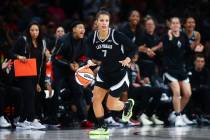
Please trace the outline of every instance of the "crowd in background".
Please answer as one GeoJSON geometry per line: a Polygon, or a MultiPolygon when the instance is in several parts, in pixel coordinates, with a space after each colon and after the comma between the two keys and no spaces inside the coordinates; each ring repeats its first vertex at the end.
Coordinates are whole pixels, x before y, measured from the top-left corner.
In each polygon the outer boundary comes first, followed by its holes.
{"type": "MultiPolygon", "coordinates": [[[[186,63],[192,89],[192,95],[191,100],[186,108],[185,112],[190,119],[195,119],[197,123],[201,123],[210,124],[208,120],[210,109],[208,108],[210,99],[209,79],[210,31],[210,18],[208,8],[210,4],[209,0],[196,1],[192,1],[157,0],[149,2],[145,0],[137,1],[139,0],[79,0],[75,2],[58,0],[51,2],[47,0],[42,1],[36,0],[5,0],[0,7],[0,62],[1,66],[0,87],[0,111],[8,104],[15,106],[15,112],[10,120],[13,124],[26,127],[27,122],[19,124],[25,120],[34,124],[29,126],[39,130],[45,128],[41,123],[50,124],[66,124],[74,122],[78,122],[83,126],[93,126],[94,118],[91,108],[91,85],[85,88],[83,95],[74,94],[64,88],[56,91],[56,84],[51,86],[52,78],[46,78],[45,72],[51,64],[50,58],[53,53],[58,40],[66,33],[73,32],[72,28],[77,24],[73,21],[83,21],[85,28],[85,35],[87,35],[96,28],[95,23],[95,15],[100,6],[109,10],[111,14],[111,26],[122,32],[126,35],[139,46],[138,53],[133,59],[131,66],[130,75],[131,86],[128,92],[123,94],[121,98],[125,102],[129,96],[136,100],[136,105],[134,109],[134,114],[132,119],[137,121],[130,121],[129,125],[139,125],[139,120],[143,125],[162,124],[168,122],[168,116],[172,109],[170,88],[163,82],[162,73],[164,72],[162,58],[162,45],[161,40],[163,35],[167,33],[169,26],[169,18],[175,16],[180,17],[182,25],[182,31],[188,35],[189,41],[196,42],[191,47],[193,52],[187,56],[186,63]],[[44,70],[39,71],[38,86],[33,82],[38,80],[31,78],[19,79],[14,78],[11,71],[5,75],[5,69],[8,69],[8,60],[15,58],[25,60],[19,56],[15,56],[25,50],[18,49],[14,49],[25,45],[24,34],[27,38],[31,38],[29,30],[35,23],[41,34],[37,44],[43,47],[38,51],[34,50],[30,55],[38,57],[38,66],[44,70]],[[54,97],[45,99],[46,97],[44,90],[50,90],[55,89],[54,97]],[[23,94],[25,91],[32,92],[36,92],[36,96],[23,94]],[[29,87],[36,87],[36,90],[28,88],[29,87]],[[28,98],[35,98],[31,100],[27,103],[28,98]],[[77,95],[80,100],[75,101],[77,95]],[[45,47],[43,40],[47,41],[45,47]],[[31,106],[23,106],[28,103],[31,106]],[[137,10],[131,12],[132,8],[137,10]],[[46,61],[46,65],[41,63],[46,61]],[[46,87],[45,83],[49,83],[46,87]]],[[[119,113],[107,111],[107,123],[118,126],[122,125],[119,118],[119,113]]],[[[4,123],[1,127],[10,126],[9,119],[3,117],[4,113],[0,112],[0,122],[4,123]]],[[[29,43],[35,45],[31,39],[29,43]]]]}

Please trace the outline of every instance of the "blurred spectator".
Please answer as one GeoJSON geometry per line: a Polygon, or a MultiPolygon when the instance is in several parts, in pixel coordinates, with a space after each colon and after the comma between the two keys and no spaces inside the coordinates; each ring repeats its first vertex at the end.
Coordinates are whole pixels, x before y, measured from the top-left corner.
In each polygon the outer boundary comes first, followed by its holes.
{"type": "Polygon", "coordinates": [[[55,33],[54,38],[55,36],[54,44],[52,48],[53,49],[50,49],[52,53],[53,53],[53,52],[55,49],[55,45],[56,45],[58,40],[62,38],[65,34],[65,31],[63,27],[62,26],[58,26],[55,33]]]}
{"type": "Polygon", "coordinates": [[[5,101],[7,95],[6,94],[6,85],[1,81],[3,76],[3,70],[7,68],[7,67],[11,61],[10,59],[10,62],[7,62],[7,60],[1,65],[0,66],[1,66],[0,69],[0,78],[1,76],[0,83],[0,128],[6,128],[11,126],[10,122],[4,117],[4,113],[5,101]]]}
{"type": "Polygon", "coordinates": [[[13,59],[19,59],[22,63],[26,62],[28,58],[34,58],[36,59],[37,67],[37,76],[25,77],[18,77],[18,85],[23,91],[24,112],[21,114],[19,122],[17,123],[17,127],[19,127],[23,129],[42,129],[46,127],[40,123],[36,118],[35,120],[35,103],[36,93],[40,94],[40,96],[44,86],[45,68],[45,61],[46,41],[44,44],[44,42],[40,28],[39,24],[35,22],[31,22],[27,27],[25,36],[19,38],[15,44],[12,50],[12,55],[13,59]]]}
{"type": "Polygon", "coordinates": [[[187,35],[189,39],[190,47],[194,50],[196,51],[194,52],[203,52],[204,48],[204,47],[201,43],[201,36],[199,32],[195,30],[196,24],[195,18],[193,17],[187,17],[184,22],[184,31],[187,35]]]}
{"type": "Polygon", "coordinates": [[[64,28],[62,26],[58,26],[54,35],[54,40],[51,40],[51,47],[49,51],[49,55],[47,56],[46,69],[45,85],[47,90],[49,91],[49,99],[46,100],[45,103],[46,110],[44,112],[45,114],[44,123],[51,125],[58,125],[58,120],[57,116],[58,110],[58,91],[56,90],[54,90],[56,85],[55,84],[54,78],[53,69],[52,63],[51,56],[55,49],[55,45],[56,45],[58,40],[62,38],[65,34],[64,28]]]}
{"type": "Polygon", "coordinates": [[[155,32],[156,26],[155,20],[150,16],[146,16],[144,21],[145,31],[143,35],[143,45],[140,45],[138,49],[140,57],[138,64],[141,69],[141,73],[142,77],[150,77],[150,78],[154,75],[155,71],[155,65],[160,65],[160,50],[162,47],[162,42],[159,36],[157,36],[155,32]]]}
{"type": "Polygon", "coordinates": [[[184,32],[187,34],[189,41],[190,46],[192,51],[187,55],[189,55],[187,61],[187,67],[190,69],[192,69],[193,65],[193,61],[192,61],[194,57],[195,53],[203,53],[204,51],[204,45],[201,44],[201,36],[199,32],[195,30],[196,24],[195,18],[193,17],[187,17],[184,21],[184,32]]]}
{"type": "Polygon", "coordinates": [[[170,28],[168,32],[163,38],[163,58],[165,71],[164,75],[164,79],[171,89],[173,94],[173,99],[172,99],[174,111],[170,114],[169,118],[170,122],[176,126],[184,126],[192,123],[186,116],[185,114],[181,114],[188,102],[190,98],[191,94],[191,89],[185,65],[185,54],[191,50],[187,36],[187,35],[180,31],[181,27],[180,19],[177,17],[172,17],[170,20],[170,28]]]}
{"type": "MultiPolygon", "coordinates": [[[[84,24],[80,21],[73,21],[72,26],[68,28],[69,32],[68,33],[57,41],[56,47],[53,53],[52,58],[53,69],[55,80],[55,89],[60,95],[61,96],[65,97],[66,94],[69,98],[70,96],[71,109],[74,114],[75,114],[74,119],[75,119],[81,123],[81,126],[85,122],[87,122],[87,117],[86,108],[82,106],[84,105],[82,103],[84,91],[83,87],[78,84],[75,79],[75,73],[78,68],[85,64],[85,52],[86,54],[85,48],[85,44],[84,39],[85,29],[84,24]]],[[[62,99],[65,100],[67,99],[62,99]]]]}
{"type": "Polygon", "coordinates": [[[132,12],[131,10],[128,18],[128,22],[126,22],[120,26],[119,25],[119,30],[123,33],[131,40],[137,45],[142,45],[143,41],[142,39],[143,34],[143,30],[140,24],[140,20],[141,16],[139,12],[140,11],[134,10],[132,10],[132,12]]]}
{"type": "Polygon", "coordinates": [[[7,105],[11,106],[15,108],[14,116],[10,116],[11,118],[15,118],[14,119],[12,122],[15,124],[16,124],[20,116],[23,112],[23,100],[22,91],[21,89],[17,87],[16,82],[18,81],[15,81],[12,69],[12,61],[10,60],[5,59],[5,60],[0,66],[1,66],[0,69],[0,92],[0,127],[7,127],[11,126],[10,122],[11,121],[9,121],[3,117],[4,113],[4,107],[8,106],[7,105]]]}
{"type": "Polygon", "coordinates": [[[129,73],[131,82],[130,87],[128,93],[129,98],[133,98],[135,101],[135,107],[134,111],[139,115],[139,118],[137,118],[141,121],[142,125],[151,125],[154,123],[155,125],[159,125],[164,124],[164,122],[158,119],[156,115],[158,107],[159,107],[160,98],[162,93],[162,89],[155,87],[151,87],[150,79],[148,77],[143,79],[141,79],[140,75],[140,71],[138,66],[136,63],[138,59],[138,55],[137,53],[133,59],[132,58],[131,69],[129,73]],[[150,118],[151,120],[151,121],[149,120],[150,118]]]}
{"type": "Polygon", "coordinates": [[[189,112],[192,114],[196,114],[200,116],[202,115],[206,115],[210,113],[210,108],[209,110],[210,103],[209,105],[210,97],[210,75],[209,70],[206,69],[205,64],[205,58],[204,56],[200,54],[195,56],[194,67],[189,72],[190,81],[192,89],[192,96],[191,100],[193,105],[191,106],[190,110],[194,112],[189,112]]]}

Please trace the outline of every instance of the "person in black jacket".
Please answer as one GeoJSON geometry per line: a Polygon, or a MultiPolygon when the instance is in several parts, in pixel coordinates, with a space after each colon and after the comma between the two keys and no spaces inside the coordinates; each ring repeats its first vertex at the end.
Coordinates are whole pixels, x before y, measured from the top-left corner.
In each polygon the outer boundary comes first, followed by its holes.
{"type": "Polygon", "coordinates": [[[14,120],[12,121],[14,124],[18,122],[17,121],[19,117],[23,110],[23,100],[22,91],[21,89],[17,87],[16,82],[13,75],[13,71],[11,71],[12,67],[12,64],[11,59],[7,61],[7,59],[6,58],[2,64],[0,64],[0,127],[8,127],[12,125],[3,117],[4,113],[3,112],[5,105],[13,105],[15,108],[14,116],[10,116],[14,118],[14,120]]]}
{"type": "Polygon", "coordinates": [[[155,73],[155,66],[159,64],[160,64],[160,50],[162,47],[162,43],[160,38],[156,33],[156,26],[155,19],[149,15],[144,18],[145,22],[144,24],[145,26],[145,31],[142,38],[143,38],[143,42],[144,44],[139,46],[138,50],[140,59],[138,60],[138,64],[141,69],[141,75],[144,77],[149,77],[151,80],[151,78],[155,73]]]}
{"type": "Polygon", "coordinates": [[[118,27],[119,31],[120,31],[126,35],[131,41],[132,39],[132,42],[139,46],[142,45],[143,45],[143,28],[140,23],[141,17],[140,12],[137,10],[131,10],[129,14],[128,21],[129,22],[126,22],[118,27]]]}
{"type": "Polygon", "coordinates": [[[80,21],[74,21],[71,26],[71,31],[65,34],[62,38],[57,41],[56,47],[52,55],[52,61],[54,76],[54,80],[55,90],[62,95],[66,95],[69,97],[72,104],[71,108],[75,115],[79,116],[78,117],[74,117],[74,119],[78,118],[81,123],[87,122],[86,117],[86,113],[82,107],[83,91],[83,87],[78,84],[75,79],[75,73],[77,69],[81,66],[85,64],[86,58],[85,56],[86,54],[84,36],[85,32],[85,28],[84,24],[80,21]],[[76,110],[75,108],[76,105],[76,110]]]}
{"type": "Polygon", "coordinates": [[[55,46],[60,38],[65,35],[65,32],[63,27],[62,26],[58,26],[56,29],[56,31],[53,40],[48,41],[50,42],[48,46],[47,44],[49,52],[49,56],[47,57],[46,68],[46,73],[45,82],[46,88],[49,92],[49,97],[50,99],[45,100],[44,105],[45,109],[44,107],[45,118],[43,120],[44,123],[53,125],[58,124],[58,119],[57,115],[58,111],[58,104],[59,102],[58,97],[58,93],[56,92],[54,92],[54,87],[56,86],[54,83],[53,73],[52,62],[51,58],[52,54],[56,48],[55,46]]]}
{"type": "Polygon", "coordinates": [[[8,66],[11,61],[10,59],[10,62],[7,62],[7,60],[1,65],[0,66],[1,66],[0,69],[0,79],[1,77],[0,82],[0,128],[4,128],[12,126],[11,125],[8,121],[4,116],[4,112],[3,114],[5,105],[6,93],[6,86],[3,82],[2,79],[4,74],[2,73],[4,73],[3,70],[8,66]]]}
{"type": "Polygon", "coordinates": [[[209,108],[210,94],[210,75],[209,71],[205,66],[205,59],[203,55],[199,54],[198,53],[195,57],[194,66],[188,73],[189,76],[192,89],[192,95],[191,102],[193,106],[191,106],[190,110],[192,110],[191,114],[192,113],[196,114],[201,115],[209,114],[210,112],[209,108]],[[197,109],[198,108],[200,109],[197,109]]]}
{"type": "Polygon", "coordinates": [[[41,93],[44,82],[45,74],[45,61],[46,43],[43,38],[42,35],[39,25],[37,22],[31,22],[27,27],[25,36],[20,37],[15,44],[11,51],[11,56],[12,54],[13,59],[19,59],[22,63],[26,62],[28,58],[34,58],[36,59],[37,69],[37,76],[19,77],[17,78],[18,82],[18,86],[23,90],[23,101],[24,103],[23,114],[21,114],[19,122],[17,124],[17,128],[28,129],[43,129],[46,127],[40,123],[36,118],[35,120],[35,94],[37,93],[41,93]]]}
{"type": "Polygon", "coordinates": [[[185,59],[186,54],[190,52],[191,51],[188,39],[185,33],[181,32],[180,29],[181,25],[180,21],[178,17],[172,17],[170,20],[170,28],[168,32],[163,38],[163,60],[165,72],[164,75],[165,83],[166,81],[169,85],[172,91],[173,95],[173,107],[174,111],[171,114],[169,118],[170,122],[175,122],[175,126],[184,126],[189,121],[184,121],[187,120],[182,118],[186,118],[185,116],[181,115],[182,112],[189,100],[191,95],[191,88],[187,74],[187,72],[185,66],[186,66],[185,59]]]}

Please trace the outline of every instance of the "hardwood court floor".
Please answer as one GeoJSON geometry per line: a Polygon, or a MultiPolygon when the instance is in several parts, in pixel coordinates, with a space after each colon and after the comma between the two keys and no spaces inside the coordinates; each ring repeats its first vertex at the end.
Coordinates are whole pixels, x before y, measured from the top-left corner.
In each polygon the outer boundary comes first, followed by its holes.
{"type": "Polygon", "coordinates": [[[92,139],[109,140],[107,139],[114,140],[167,140],[210,140],[210,127],[182,127],[178,128],[172,127],[148,127],[144,126],[146,127],[139,127],[117,128],[111,128],[110,131],[110,136],[95,136],[89,137],[88,132],[90,130],[78,129],[49,129],[44,131],[36,130],[18,130],[0,129],[0,140],[37,140],[41,139],[46,140],[87,140],[92,139]]]}

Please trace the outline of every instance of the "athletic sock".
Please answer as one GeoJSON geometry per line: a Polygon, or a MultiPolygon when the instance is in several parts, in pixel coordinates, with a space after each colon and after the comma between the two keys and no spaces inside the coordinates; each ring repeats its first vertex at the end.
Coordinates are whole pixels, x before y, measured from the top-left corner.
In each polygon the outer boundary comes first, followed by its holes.
{"type": "Polygon", "coordinates": [[[123,111],[124,110],[128,111],[126,110],[128,110],[130,105],[129,102],[125,102],[124,105],[123,111]]]}
{"type": "Polygon", "coordinates": [[[103,117],[97,118],[98,128],[102,128],[100,127],[107,129],[107,127],[104,121],[104,115],[103,117]]]}

